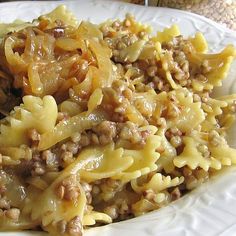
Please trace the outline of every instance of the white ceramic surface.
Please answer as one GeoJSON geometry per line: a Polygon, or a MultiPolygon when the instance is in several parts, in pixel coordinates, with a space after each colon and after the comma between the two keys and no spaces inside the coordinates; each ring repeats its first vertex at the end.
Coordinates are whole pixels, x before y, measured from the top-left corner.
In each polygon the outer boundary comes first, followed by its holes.
{"type": "MultiPolygon", "coordinates": [[[[227,172],[203,185],[201,187],[166,207],[159,210],[134,219],[97,228],[90,229],[85,232],[85,236],[95,236],[99,235],[106,236],[196,236],[211,236],[215,235],[226,236],[232,236],[236,235],[236,167],[229,169],[227,172]]],[[[49,11],[59,4],[66,4],[79,19],[88,19],[96,23],[98,23],[108,18],[122,18],[128,12],[132,13],[139,21],[150,24],[156,29],[160,30],[175,23],[179,25],[184,35],[191,35],[198,31],[203,32],[209,43],[210,50],[219,50],[228,43],[233,43],[236,47],[236,32],[229,30],[218,24],[203,17],[189,13],[172,9],[160,8],[147,8],[140,6],[109,1],[81,0],[76,1],[46,2],[22,2],[0,3],[0,22],[10,22],[15,19],[31,20],[37,17],[41,14],[49,11]]],[[[223,88],[217,89],[217,94],[224,94],[236,92],[236,62],[232,68],[231,72],[224,84],[223,88]]],[[[42,233],[24,232],[20,233],[0,233],[0,236],[47,235],[42,233]]],[[[230,133],[229,141],[236,148],[236,125],[230,133]]]]}

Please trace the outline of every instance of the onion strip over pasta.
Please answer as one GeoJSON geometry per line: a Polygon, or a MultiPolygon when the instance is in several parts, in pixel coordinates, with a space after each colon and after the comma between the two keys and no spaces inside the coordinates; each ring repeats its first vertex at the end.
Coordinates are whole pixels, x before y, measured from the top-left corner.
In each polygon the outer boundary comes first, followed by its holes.
{"type": "Polygon", "coordinates": [[[200,32],[190,38],[184,38],[176,25],[152,35],[150,27],[136,22],[133,16],[128,14],[124,20],[108,20],[98,25],[85,21],[78,23],[75,17],[62,5],[31,23],[18,22],[0,25],[0,114],[0,231],[41,229],[54,236],[81,236],[85,228],[128,219],[160,208],[179,198],[205,181],[224,167],[236,164],[236,151],[227,144],[226,133],[235,120],[236,102],[236,95],[232,94],[221,98],[215,98],[211,96],[214,87],[220,87],[236,54],[235,48],[230,44],[217,54],[209,54],[206,40],[200,32]]]}

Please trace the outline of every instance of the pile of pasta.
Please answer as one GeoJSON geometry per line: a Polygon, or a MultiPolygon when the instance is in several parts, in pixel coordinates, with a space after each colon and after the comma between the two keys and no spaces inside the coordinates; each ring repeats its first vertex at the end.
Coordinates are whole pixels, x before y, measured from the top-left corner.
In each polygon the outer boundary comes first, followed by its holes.
{"type": "Polygon", "coordinates": [[[207,54],[208,46],[203,35],[198,32],[195,36],[184,39],[176,25],[152,35],[150,26],[137,23],[134,18],[128,14],[123,21],[109,20],[97,25],[84,21],[78,23],[75,17],[64,6],[60,6],[50,13],[42,16],[30,23],[0,24],[0,111],[2,115],[0,133],[0,231],[31,229],[42,229],[53,235],[81,235],[84,228],[126,219],[146,213],[164,206],[201,184],[224,167],[236,164],[236,150],[228,146],[226,139],[227,131],[234,122],[236,107],[236,94],[217,98],[210,97],[213,88],[221,86],[236,55],[236,49],[230,44],[218,54],[207,54]]]}

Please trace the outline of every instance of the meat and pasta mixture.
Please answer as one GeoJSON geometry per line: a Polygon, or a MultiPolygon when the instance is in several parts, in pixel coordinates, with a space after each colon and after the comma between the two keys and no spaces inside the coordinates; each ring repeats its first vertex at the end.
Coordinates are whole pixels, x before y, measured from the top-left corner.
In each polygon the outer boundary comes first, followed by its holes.
{"type": "Polygon", "coordinates": [[[201,184],[222,168],[236,163],[236,150],[228,146],[226,139],[226,132],[233,123],[236,109],[236,95],[230,95],[218,98],[211,97],[213,88],[221,85],[236,54],[235,49],[231,44],[217,54],[207,54],[208,46],[204,37],[200,32],[188,38],[182,37],[176,25],[156,33],[151,33],[151,27],[137,22],[129,13],[124,20],[109,20],[98,25],[85,21],[78,23],[73,15],[64,6],[60,6],[50,13],[42,16],[30,23],[18,22],[11,24],[0,24],[0,110],[1,114],[0,141],[0,231],[10,231],[28,229],[43,230],[54,236],[81,236],[84,228],[129,219],[163,207],[201,184]]]}

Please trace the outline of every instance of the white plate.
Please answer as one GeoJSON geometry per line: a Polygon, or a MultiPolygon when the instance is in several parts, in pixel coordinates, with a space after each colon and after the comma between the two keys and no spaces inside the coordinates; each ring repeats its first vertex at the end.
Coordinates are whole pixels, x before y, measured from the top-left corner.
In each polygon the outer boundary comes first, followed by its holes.
{"type": "MultiPolygon", "coordinates": [[[[134,219],[97,228],[94,228],[86,231],[85,236],[93,236],[97,235],[110,236],[177,236],[189,236],[210,235],[232,236],[236,235],[236,168],[231,168],[227,173],[209,182],[175,202],[166,207],[159,210],[134,219]]],[[[236,32],[230,30],[223,27],[212,21],[200,16],[185,12],[171,9],[161,8],[150,8],[128,4],[108,1],[80,0],[75,1],[53,2],[22,2],[0,3],[0,21],[9,22],[18,19],[32,20],[41,14],[49,11],[59,4],[66,4],[75,14],[79,19],[88,19],[96,23],[98,23],[108,18],[123,18],[126,13],[131,12],[139,21],[150,24],[156,29],[160,30],[175,23],[179,25],[181,30],[184,35],[191,35],[198,31],[203,32],[208,41],[211,50],[219,50],[228,43],[232,43],[236,45],[236,32]]],[[[229,77],[222,88],[216,92],[222,94],[236,92],[236,64],[234,64],[229,77]]],[[[3,232],[0,236],[23,236],[36,235],[31,233],[24,232],[20,233],[7,233],[3,232]]],[[[236,130],[234,126],[231,132],[229,142],[236,148],[236,130]]],[[[47,235],[42,232],[37,235],[47,235]]]]}

